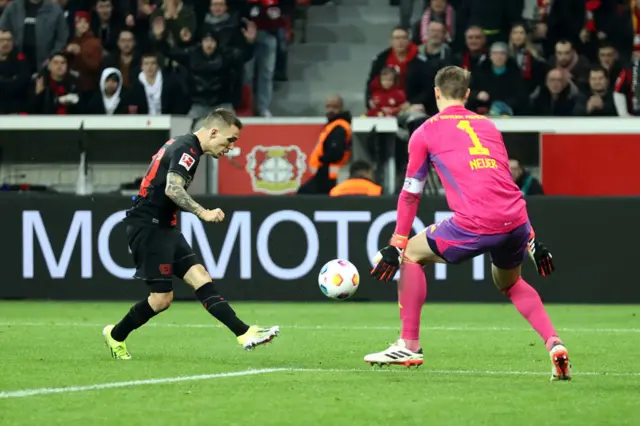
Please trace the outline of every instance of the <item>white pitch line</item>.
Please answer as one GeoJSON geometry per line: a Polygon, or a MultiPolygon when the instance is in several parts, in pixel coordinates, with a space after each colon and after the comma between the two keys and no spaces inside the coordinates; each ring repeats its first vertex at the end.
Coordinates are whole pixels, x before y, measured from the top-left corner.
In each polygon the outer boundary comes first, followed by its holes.
{"type": "MultiPolygon", "coordinates": [[[[532,331],[531,328],[517,327],[497,327],[488,326],[484,327],[472,326],[422,326],[421,330],[442,331],[507,331],[528,332],[532,331]]],[[[287,325],[281,327],[287,329],[314,330],[389,330],[398,331],[400,326],[338,326],[316,325],[287,325]]],[[[24,326],[45,327],[49,326],[62,327],[102,327],[106,324],[78,322],[0,322],[0,327],[24,326]]],[[[585,328],[581,327],[577,328],[566,327],[557,329],[557,331],[583,333],[640,333],[640,328],[585,328]]],[[[189,324],[149,323],[144,327],[195,328],[223,328],[224,326],[216,324],[189,324]]]]}
{"type": "MultiPolygon", "coordinates": [[[[117,388],[195,381],[232,377],[237,377],[285,372],[296,373],[368,373],[377,374],[382,373],[405,374],[419,373],[430,374],[459,375],[520,376],[525,375],[548,376],[549,373],[529,371],[468,370],[455,370],[421,369],[416,371],[405,369],[325,369],[303,368],[285,368],[255,369],[233,372],[151,379],[116,382],[89,385],[52,388],[37,388],[12,391],[0,392],[0,399],[20,398],[44,395],[93,391],[117,388]]],[[[628,377],[639,377],[640,373],[594,372],[579,372],[573,376],[605,376],[628,377]]]]}
{"type": "Polygon", "coordinates": [[[245,376],[263,374],[285,371],[287,370],[283,368],[274,368],[270,369],[262,369],[256,370],[254,369],[236,372],[210,374],[204,375],[182,376],[167,378],[148,379],[119,382],[114,382],[81,386],[62,387],[54,388],[43,388],[27,389],[5,392],[0,392],[0,399],[13,398],[18,398],[41,395],[89,391],[116,388],[181,382],[190,381],[196,381],[219,378],[245,376]]]}

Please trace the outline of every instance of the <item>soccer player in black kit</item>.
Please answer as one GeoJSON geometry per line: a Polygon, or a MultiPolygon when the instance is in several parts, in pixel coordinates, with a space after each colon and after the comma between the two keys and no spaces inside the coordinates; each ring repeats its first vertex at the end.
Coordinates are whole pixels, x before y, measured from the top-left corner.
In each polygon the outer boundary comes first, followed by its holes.
{"type": "Polygon", "coordinates": [[[225,216],[221,209],[207,210],[188,195],[187,190],[194,177],[201,156],[208,155],[218,158],[230,151],[238,138],[243,125],[232,112],[218,108],[206,118],[202,128],[192,134],[179,136],[165,143],[154,156],[140,187],[139,194],[124,220],[130,249],[136,266],[135,278],[145,281],[150,291],[149,297],[135,304],[118,324],[106,326],[103,330],[104,339],[114,359],[131,360],[125,341],[129,334],[169,307],[173,298],[172,275],[180,278],[193,288],[198,299],[207,311],[237,336],[238,343],[247,350],[270,341],[279,334],[279,326],[263,328],[246,324],[238,318],[225,299],[220,296],[210,276],[182,234],[176,227],[176,214],[178,209],[192,213],[205,222],[222,222],[225,216]]]}

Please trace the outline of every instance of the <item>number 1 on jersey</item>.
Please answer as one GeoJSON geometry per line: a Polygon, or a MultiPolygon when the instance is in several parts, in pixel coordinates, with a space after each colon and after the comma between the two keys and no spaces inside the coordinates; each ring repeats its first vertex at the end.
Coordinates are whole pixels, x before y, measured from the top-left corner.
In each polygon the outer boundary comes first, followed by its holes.
{"type": "Polygon", "coordinates": [[[456,127],[461,130],[467,133],[471,140],[473,144],[473,146],[469,148],[469,153],[474,156],[481,155],[489,156],[491,151],[482,145],[478,136],[472,127],[468,120],[460,120],[456,127]]]}

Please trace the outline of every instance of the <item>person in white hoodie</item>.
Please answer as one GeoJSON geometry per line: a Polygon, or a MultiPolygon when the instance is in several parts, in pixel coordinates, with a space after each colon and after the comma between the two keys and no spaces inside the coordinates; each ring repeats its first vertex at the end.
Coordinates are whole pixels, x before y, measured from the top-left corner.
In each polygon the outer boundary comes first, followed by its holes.
{"type": "Polygon", "coordinates": [[[90,114],[107,115],[113,115],[128,114],[128,109],[126,103],[123,98],[122,88],[123,84],[123,77],[120,71],[116,68],[109,67],[103,70],[100,81],[99,90],[91,99],[88,106],[88,111],[90,114]]]}

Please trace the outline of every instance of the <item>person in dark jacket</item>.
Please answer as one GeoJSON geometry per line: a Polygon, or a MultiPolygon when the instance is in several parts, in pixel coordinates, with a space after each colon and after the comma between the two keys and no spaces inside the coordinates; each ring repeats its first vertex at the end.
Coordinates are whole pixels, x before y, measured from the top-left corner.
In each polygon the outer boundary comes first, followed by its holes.
{"type": "Polygon", "coordinates": [[[140,70],[141,59],[136,50],[136,40],[133,32],[128,29],[122,29],[118,37],[117,49],[102,60],[102,69],[112,67],[119,69],[122,75],[124,89],[131,89],[134,83],[137,81],[140,70]]]}
{"type": "Polygon", "coordinates": [[[465,35],[465,47],[463,51],[453,56],[452,61],[454,65],[461,67],[471,72],[472,74],[478,69],[479,65],[486,61],[488,58],[486,47],[486,38],[481,27],[473,26],[466,30],[465,35]]]}
{"type": "Polygon", "coordinates": [[[509,163],[512,176],[516,184],[522,192],[524,196],[539,195],[545,195],[540,181],[534,177],[521,165],[520,161],[514,158],[510,158],[509,163]]]}
{"type": "Polygon", "coordinates": [[[115,68],[106,68],[102,73],[99,85],[99,89],[90,100],[87,108],[89,114],[108,115],[120,115],[129,113],[127,104],[124,99],[125,95],[123,92],[121,72],[115,68]]]}
{"type": "Polygon", "coordinates": [[[456,27],[456,14],[452,5],[448,4],[447,0],[430,0],[421,17],[412,27],[412,40],[415,44],[420,45],[426,44],[429,39],[429,25],[433,22],[438,22],[442,23],[445,29],[445,41],[449,44],[455,39],[456,27]]]}
{"type": "Polygon", "coordinates": [[[78,111],[79,96],[76,87],[76,77],[69,72],[67,60],[63,53],[55,53],[49,58],[47,67],[42,70],[35,79],[35,83],[32,90],[31,101],[31,113],[35,114],[58,115],[76,114],[78,111]]]}
{"type": "Polygon", "coordinates": [[[13,47],[13,39],[10,32],[0,30],[0,114],[12,114],[25,111],[27,107],[25,100],[30,82],[30,72],[29,67],[24,58],[24,55],[17,53],[13,47]]]}
{"type": "MultiPolygon", "coordinates": [[[[258,32],[256,23],[245,18],[242,19],[240,11],[230,11],[227,5],[227,0],[211,0],[209,11],[205,17],[200,34],[215,34],[219,50],[229,57],[237,58],[241,58],[245,64],[254,59],[256,41],[258,32]]],[[[242,96],[242,91],[245,79],[245,72],[244,68],[234,74],[233,91],[234,107],[240,107],[242,96]]]]}
{"type": "Polygon", "coordinates": [[[547,75],[546,80],[546,84],[539,87],[532,93],[530,101],[530,114],[536,116],[572,116],[575,106],[579,90],[567,77],[566,73],[559,69],[552,69],[547,75]]]}
{"type": "Polygon", "coordinates": [[[577,86],[580,90],[584,90],[588,88],[589,72],[591,65],[587,59],[576,51],[573,43],[568,40],[559,40],[555,46],[555,54],[549,61],[550,67],[563,69],[577,86]]]}
{"type": "Polygon", "coordinates": [[[619,60],[619,54],[616,48],[611,43],[604,41],[606,42],[601,43],[598,49],[598,63],[607,70],[610,84],[610,90],[614,90],[618,79],[621,74],[623,68],[619,60]]]}
{"type": "Polygon", "coordinates": [[[493,44],[491,48],[490,61],[483,63],[472,77],[471,82],[471,91],[468,102],[468,108],[482,114],[490,113],[497,115],[512,115],[521,113],[527,107],[527,96],[520,70],[515,62],[508,59],[508,49],[506,43],[498,42],[493,44]]]}
{"type": "Polygon", "coordinates": [[[98,0],[95,5],[95,9],[92,15],[91,22],[91,29],[94,35],[100,39],[102,47],[105,51],[110,53],[116,51],[118,39],[121,29],[123,29],[123,24],[118,16],[114,12],[112,0],[98,0]]]}
{"type": "Polygon", "coordinates": [[[538,51],[531,42],[528,34],[526,25],[523,23],[517,23],[512,26],[509,41],[509,54],[512,59],[516,61],[521,71],[522,77],[527,88],[527,95],[531,95],[537,88],[544,84],[548,66],[538,51]]]}
{"type": "Polygon", "coordinates": [[[204,21],[201,27],[200,36],[208,33],[216,36],[220,49],[228,50],[235,50],[234,55],[240,57],[244,57],[246,61],[253,59],[255,43],[257,35],[257,27],[255,22],[242,18],[239,12],[230,12],[226,0],[211,0],[209,12],[205,16],[204,21]]]}
{"type": "Polygon", "coordinates": [[[66,46],[69,36],[69,29],[62,10],[59,5],[52,0],[14,0],[6,8],[0,19],[0,29],[12,32],[15,45],[19,53],[24,53],[33,73],[39,70],[51,54],[61,51],[66,46]]]}
{"type": "Polygon", "coordinates": [[[608,75],[606,69],[600,66],[594,66],[591,70],[589,76],[589,91],[581,94],[578,98],[574,111],[574,116],[618,116],[614,101],[613,94],[609,87],[608,75]]]}
{"type": "Polygon", "coordinates": [[[176,82],[171,73],[165,73],[160,69],[158,56],[154,53],[147,53],[142,56],[142,70],[138,75],[132,86],[130,97],[128,103],[130,112],[143,115],[174,115],[185,114],[188,109],[188,103],[186,99],[186,94],[180,90],[180,85],[176,82]]]}
{"type": "Polygon", "coordinates": [[[427,95],[433,82],[427,81],[428,70],[425,63],[419,56],[419,50],[417,46],[409,40],[409,34],[406,29],[398,27],[393,30],[392,34],[391,47],[383,51],[375,57],[371,66],[366,85],[365,98],[365,104],[367,108],[375,108],[371,100],[371,92],[377,88],[375,85],[379,83],[379,75],[383,68],[390,67],[395,68],[399,75],[399,87],[405,90],[406,97],[409,103],[421,105],[425,104],[427,95]]]}
{"type": "Polygon", "coordinates": [[[193,118],[201,118],[207,116],[214,108],[223,108],[230,109],[238,100],[233,98],[238,92],[234,90],[235,73],[242,73],[242,58],[233,57],[233,52],[223,50],[218,48],[218,42],[214,34],[205,33],[200,44],[185,50],[175,50],[170,54],[172,59],[185,66],[189,72],[191,95],[191,108],[187,114],[193,118]]]}

